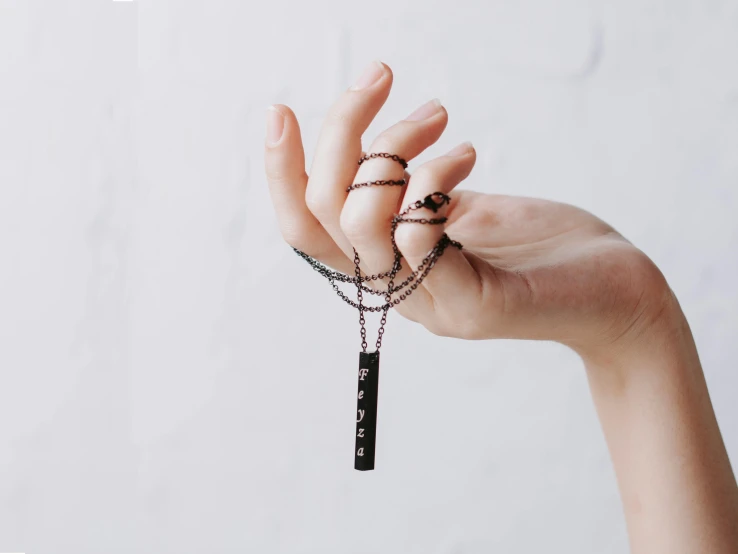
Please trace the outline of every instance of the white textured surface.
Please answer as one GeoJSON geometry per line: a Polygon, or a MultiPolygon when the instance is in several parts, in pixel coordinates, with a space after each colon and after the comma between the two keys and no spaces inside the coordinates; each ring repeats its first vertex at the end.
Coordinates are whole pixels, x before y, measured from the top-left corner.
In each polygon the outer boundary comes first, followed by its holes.
{"type": "Polygon", "coordinates": [[[446,135],[421,160],[469,139],[481,154],[468,188],[557,199],[587,208],[618,228],[659,263],[682,302],[698,342],[713,400],[732,460],[738,464],[738,340],[738,2],[685,0],[445,2],[436,1],[260,3],[240,0],[0,1],[0,550],[57,554],[153,552],[159,553],[474,554],[486,552],[624,553],[627,543],[615,482],[578,358],[558,345],[507,341],[476,343],[438,339],[394,314],[383,350],[377,471],[361,475],[351,469],[357,337],[356,314],[339,303],[327,286],[281,242],[267,194],[261,160],[264,108],[279,101],[295,108],[311,155],[322,113],[370,59],[381,58],[395,69],[395,90],[370,135],[437,95],[451,113],[446,135]]]}

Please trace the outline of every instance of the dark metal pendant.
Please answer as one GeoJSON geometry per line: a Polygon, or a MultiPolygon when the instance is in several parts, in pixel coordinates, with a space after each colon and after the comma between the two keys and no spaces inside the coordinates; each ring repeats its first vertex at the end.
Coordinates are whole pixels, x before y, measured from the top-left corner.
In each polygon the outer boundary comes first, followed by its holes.
{"type": "Polygon", "coordinates": [[[355,469],[362,471],[373,470],[375,461],[375,447],[377,412],[378,384],[379,351],[374,352],[360,352],[358,384],[355,455],[355,469]]]}

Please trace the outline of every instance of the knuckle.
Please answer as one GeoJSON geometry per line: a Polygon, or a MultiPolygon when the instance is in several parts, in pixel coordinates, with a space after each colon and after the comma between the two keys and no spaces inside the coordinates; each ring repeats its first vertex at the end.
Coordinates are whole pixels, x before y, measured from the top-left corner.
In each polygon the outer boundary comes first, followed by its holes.
{"type": "Polygon", "coordinates": [[[270,165],[272,164],[266,166],[265,170],[266,176],[268,181],[272,183],[285,183],[288,179],[288,173],[285,168],[284,168],[279,165],[270,165]]]}
{"type": "Polygon", "coordinates": [[[406,223],[398,226],[395,233],[395,242],[402,253],[406,256],[413,258],[420,257],[424,255],[430,247],[426,248],[431,240],[435,233],[431,229],[427,229],[428,226],[424,226],[406,223]]]}
{"type": "Polygon", "coordinates": [[[414,226],[407,224],[399,224],[395,231],[395,241],[402,252],[408,255],[408,247],[414,243],[414,226]]]}
{"type": "Polygon", "coordinates": [[[285,224],[280,227],[281,234],[284,240],[288,245],[292,247],[307,253],[314,241],[310,241],[310,235],[300,225],[290,224],[285,224]]]}
{"type": "Polygon", "coordinates": [[[433,167],[429,164],[423,164],[416,169],[413,173],[412,178],[416,180],[416,183],[420,182],[432,184],[436,181],[436,172],[433,167]]]}
{"type": "Polygon", "coordinates": [[[352,242],[360,243],[378,236],[382,231],[382,226],[380,218],[376,217],[372,213],[365,210],[363,211],[345,210],[341,213],[340,220],[340,225],[343,232],[348,239],[352,242]]]}
{"type": "Polygon", "coordinates": [[[369,151],[370,153],[385,152],[394,153],[400,155],[402,155],[395,151],[398,147],[398,142],[390,130],[386,130],[376,137],[371,146],[369,151]]]}
{"type": "Polygon", "coordinates": [[[290,222],[284,224],[280,226],[281,234],[284,240],[289,246],[298,250],[320,261],[322,261],[336,247],[330,238],[318,224],[303,220],[296,223],[290,222]]]}
{"type": "Polygon", "coordinates": [[[320,221],[324,221],[330,212],[332,203],[329,195],[308,188],[305,198],[306,205],[311,213],[320,221]]]}
{"type": "Polygon", "coordinates": [[[329,110],[324,121],[324,126],[332,129],[345,130],[351,130],[355,125],[355,117],[351,109],[341,104],[339,104],[329,110]]]}

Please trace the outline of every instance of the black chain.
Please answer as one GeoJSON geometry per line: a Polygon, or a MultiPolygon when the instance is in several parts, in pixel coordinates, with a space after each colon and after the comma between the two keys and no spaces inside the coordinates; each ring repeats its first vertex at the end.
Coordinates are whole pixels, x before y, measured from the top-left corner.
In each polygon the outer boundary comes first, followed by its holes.
{"type": "Polygon", "coordinates": [[[362,163],[370,159],[377,158],[384,158],[392,160],[397,162],[402,165],[403,169],[406,169],[408,165],[406,161],[395,154],[391,154],[382,152],[384,153],[378,153],[364,154],[360,160],[358,161],[358,165],[362,165],[362,163]]]}
{"type": "Polygon", "coordinates": [[[380,185],[399,186],[403,186],[407,183],[405,179],[400,179],[398,180],[378,180],[369,182],[357,183],[350,185],[347,189],[347,193],[358,188],[365,187],[380,185]]]}
{"type": "MultiPolygon", "coordinates": [[[[403,267],[401,263],[402,255],[395,241],[395,233],[399,223],[442,224],[447,221],[447,217],[431,218],[411,218],[405,217],[412,211],[423,208],[431,209],[435,213],[444,205],[450,202],[450,197],[441,192],[435,192],[416,202],[398,214],[393,215],[391,230],[391,240],[394,256],[394,263],[390,270],[377,274],[362,276],[360,266],[360,256],[354,247],[355,276],[353,277],[333,270],[298,249],[292,249],[315,270],[329,281],[337,295],[347,303],[359,311],[360,332],[362,341],[362,351],[366,352],[367,344],[364,312],[382,312],[376,344],[377,352],[381,346],[389,309],[397,305],[408,297],[417,289],[449,245],[462,249],[462,244],[451,239],[444,232],[436,244],[404,281],[397,285],[393,284],[395,277],[403,267]],[[375,295],[384,295],[385,303],[379,306],[363,306],[363,292],[375,295]],[[337,282],[352,283],[357,286],[357,303],[350,299],[339,287],[337,282]],[[387,289],[383,291],[368,287],[364,283],[380,280],[388,279],[387,289]],[[401,291],[399,296],[393,299],[392,295],[401,291]]],[[[386,158],[396,161],[406,168],[407,164],[400,156],[384,153],[365,154],[359,161],[359,165],[371,158],[386,158]]],[[[375,181],[348,186],[348,192],[359,187],[390,184],[395,185],[405,185],[405,181],[375,181]]]]}
{"type": "Polygon", "coordinates": [[[358,284],[357,287],[357,295],[361,337],[362,341],[362,351],[365,352],[367,347],[365,321],[363,303],[362,287],[360,284],[361,275],[359,253],[354,249],[355,276],[358,284]]]}

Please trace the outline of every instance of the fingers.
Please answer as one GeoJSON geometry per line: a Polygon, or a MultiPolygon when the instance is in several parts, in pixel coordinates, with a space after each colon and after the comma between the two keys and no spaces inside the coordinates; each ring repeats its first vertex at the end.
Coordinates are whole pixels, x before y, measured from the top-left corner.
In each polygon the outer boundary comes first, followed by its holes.
{"type": "MultiPolygon", "coordinates": [[[[392,218],[395,213],[436,191],[447,193],[466,177],[474,166],[475,154],[470,145],[462,145],[451,152],[418,168],[407,186],[374,186],[355,189],[349,194],[346,190],[350,184],[380,180],[408,179],[409,174],[395,161],[382,158],[371,158],[359,166],[357,161],[362,157],[361,136],[386,100],[391,86],[392,74],[387,66],[377,61],[367,68],[361,78],[334,104],[322,128],[310,177],[305,174],[304,152],[298,123],[291,109],[279,104],[268,111],[265,161],[271,196],[274,203],[281,232],[289,244],[341,272],[353,275],[353,247],[359,252],[364,273],[381,273],[390,269],[394,260],[391,238],[392,218]]],[[[448,115],[438,101],[434,100],[423,105],[404,120],[384,131],[367,150],[367,154],[387,152],[409,161],[437,141],[447,125],[448,115]]],[[[450,245],[414,294],[398,305],[398,310],[412,319],[432,311],[436,305],[435,298],[456,298],[468,289],[463,283],[478,284],[478,275],[462,253],[450,245]]],[[[401,222],[396,231],[396,242],[404,257],[403,270],[395,278],[396,285],[406,279],[412,269],[418,266],[442,236],[443,226],[401,222]]],[[[444,205],[437,214],[426,208],[415,210],[408,217],[442,217],[449,207],[444,205]]]]}
{"type": "MultiPolygon", "coordinates": [[[[401,210],[435,192],[448,193],[469,175],[476,161],[476,152],[470,143],[465,143],[458,146],[445,155],[430,161],[417,168],[411,178],[402,202],[401,210]]],[[[470,264],[462,251],[453,246],[448,246],[433,268],[423,281],[423,288],[431,294],[437,305],[445,300],[464,301],[463,295],[477,295],[478,289],[475,285],[479,278],[475,270],[470,264]]],[[[441,238],[445,226],[441,224],[426,224],[407,222],[398,225],[395,235],[397,245],[410,266],[415,269],[441,238]]],[[[421,208],[410,212],[406,218],[443,218],[453,206],[453,193],[451,207],[445,205],[435,212],[428,208],[421,208]]]]}
{"type": "Polygon", "coordinates": [[[346,256],[353,258],[353,247],[340,228],[340,216],[347,194],[346,189],[352,182],[358,168],[357,164],[361,156],[361,137],[388,97],[392,81],[392,74],[389,67],[377,61],[369,65],[356,83],[340,97],[330,110],[321,130],[307,186],[306,197],[307,206],[346,256]]]}
{"type": "MultiPolygon", "coordinates": [[[[385,271],[392,267],[394,256],[390,238],[392,218],[404,193],[403,186],[373,186],[354,190],[348,195],[340,215],[340,227],[351,243],[359,252],[362,260],[373,274],[385,271]]],[[[419,108],[404,120],[387,129],[376,138],[367,153],[383,152],[395,154],[408,161],[420,154],[439,139],[448,122],[448,114],[438,100],[432,100],[419,108]]],[[[402,179],[405,175],[404,167],[395,161],[379,158],[365,161],[360,167],[353,182],[359,183],[377,180],[391,180],[402,179]]]]}
{"type": "Polygon", "coordinates": [[[308,178],[305,169],[304,151],[297,120],[293,112],[285,105],[274,105],[267,110],[267,128],[265,146],[265,168],[270,192],[281,233],[287,243],[339,271],[350,272],[353,266],[307,207],[305,200],[305,194],[308,178]]]}

